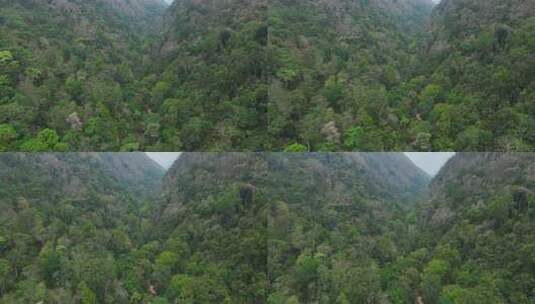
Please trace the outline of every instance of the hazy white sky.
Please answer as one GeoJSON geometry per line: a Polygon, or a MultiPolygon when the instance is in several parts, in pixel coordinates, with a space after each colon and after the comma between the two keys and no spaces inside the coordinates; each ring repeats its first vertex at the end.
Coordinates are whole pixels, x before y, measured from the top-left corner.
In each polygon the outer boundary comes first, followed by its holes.
{"type": "Polygon", "coordinates": [[[404,152],[416,165],[427,173],[432,176],[436,175],[442,167],[455,153],[453,152],[404,152]]]}
{"type": "Polygon", "coordinates": [[[178,157],[180,154],[180,152],[145,152],[148,156],[159,164],[166,169],[169,169],[174,162],[178,157]]]}
{"type": "MultiPolygon", "coordinates": [[[[453,152],[405,152],[406,155],[419,167],[433,177],[440,169],[455,153],[453,152]]],[[[179,152],[146,152],[147,155],[166,169],[170,168],[171,166],[181,153],[179,152]]]]}

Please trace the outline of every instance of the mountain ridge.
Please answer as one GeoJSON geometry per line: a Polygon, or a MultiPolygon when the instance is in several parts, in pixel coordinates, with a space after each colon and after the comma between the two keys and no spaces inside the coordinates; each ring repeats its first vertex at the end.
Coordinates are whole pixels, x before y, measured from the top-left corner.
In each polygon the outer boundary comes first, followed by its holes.
{"type": "Polygon", "coordinates": [[[182,153],[167,173],[144,154],[84,153],[37,154],[3,153],[0,157],[0,205],[6,211],[0,214],[0,298],[7,303],[38,302],[45,298],[57,302],[78,300],[108,303],[136,300],[165,303],[177,299],[185,301],[243,303],[306,303],[314,301],[325,303],[359,303],[371,299],[373,303],[413,303],[419,299],[426,303],[453,302],[480,303],[521,302],[530,301],[534,263],[532,258],[535,176],[534,155],[529,153],[457,153],[432,180],[401,153],[182,153]],[[140,183],[145,186],[145,196],[138,192],[140,183]]]}

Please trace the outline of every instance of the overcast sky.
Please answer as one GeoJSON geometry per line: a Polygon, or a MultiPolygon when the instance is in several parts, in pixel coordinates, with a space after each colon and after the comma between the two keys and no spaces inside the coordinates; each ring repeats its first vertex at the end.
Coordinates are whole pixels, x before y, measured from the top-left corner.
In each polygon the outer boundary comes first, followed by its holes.
{"type": "MultiPolygon", "coordinates": [[[[419,167],[433,177],[447,161],[450,158],[456,153],[453,152],[405,152],[406,155],[419,167]]],[[[147,155],[158,163],[166,169],[170,168],[171,166],[181,153],[179,152],[146,152],[147,155]]]]}
{"type": "Polygon", "coordinates": [[[416,165],[427,173],[432,176],[436,175],[441,168],[455,153],[453,152],[404,152],[416,165]]]}
{"type": "Polygon", "coordinates": [[[166,169],[169,169],[174,162],[178,157],[180,154],[180,152],[145,152],[148,156],[159,164],[166,169]]]}

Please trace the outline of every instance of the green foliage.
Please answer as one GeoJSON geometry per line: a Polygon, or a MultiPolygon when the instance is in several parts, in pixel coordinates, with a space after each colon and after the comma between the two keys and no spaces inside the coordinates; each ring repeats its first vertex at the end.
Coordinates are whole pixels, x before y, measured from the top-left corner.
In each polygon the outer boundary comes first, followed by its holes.
{"type": "Polygon", "coordinates": [[[68,146],[66,144],[59,142],[59,137],[55,131],[50,129],[44,129],[37,134],[36,138],[31,139],[26,141],[20,148],[24,151],[32,152],[53,151],[64,151],[68,150],[68,146]]]}
{"type": "Polygon", "coordinates": [[[167,173],[160,195],[143,193],[161,187],[149,181],[162,178],[163,172],[144,175],[136,179],[127,179],[143,168],[137,167],[144,161],[129,154],[7,154],[0,155],[0,206],[4,211],[0,216],[0,303],[36,302],[51,299],[56,301],[91,303],[273,303],[419,303],[529,303],[533,300],[535,253],[533,184],[530,177],[534,155],[527,153],[469,153],[456,155],[432,183],[432,195],[424,194],[429,180],[402,155],[375,153],[350,154],[342,153],[185,153],[167,173]],[[133,157],[126,163],[120,159],[133,157]]]}
{"type": "MultiPolygon", "coordinates": [[[[21,139],[10,143],[8,148],[12,150],[35,151],[82,150],[118,150],[126,138],[133,137],[142,143],[145,135],[136,127],[144,118],[142,106],[135,103],[145,88],[136,84],[136,79],[142,78],[142,53],[150,39],[142,29],[147,29],[151,22],[163,14],[166,5],[153,3],[149,9],[145,3],[101,4],[78,1],[67,3],[33,3],[29,5],[12,2],[3,3],[0,15],[0,30],[3,34],[0,40],[0,109],[0,124],[6,123],[12,126],[21,139]],[[94,133],[80,131],[86,126],[90,126],[91,117],[98,111],[99,102],[115,114],[110,118],[124,133],[102,139],[94,137],[94,133]],[[60,138],[69,137],[70,145],[53,146],[36,139],[42,130],[52,129],[60,138]],[[83,25],[83,31],[78,25],[81,17],[89,21],[83,25]],[[70,115],[77,112],[77,119],[73,120],[70,115]],[[64,108],[69,103],[69,109],[64,108]]],[[[4,143],[0,143],[0,149],[5,149],[4,143]]]]}
{"type": "Polygon", "coordinates": [[[2,294],[6,291],[8,286],[9,286],[11,278],[10,277],[11,271],[10,267],[11,265],[9,261],[5,259],[0,259],[0,294],[2,294]]]}
{"type": "Polygon", "coordinates": [[[83,283],[82,281],[78,287],[80,294],[80,298],[81,304],[96,304],[98,303],[96,295],[92,290],[88,288],[84,281],[83,283]]]}
{"type": "Polygon", "coordinates": [[[166,269],[172,270],[177,264],[179,260],[179,257],[175,253],[168,251],[164,251],[157,258],[155,262],[157,263],[155,264],[166,269]]]}
{"type": "Polygon", "coordinates": [[[34,7],[8,0],[0,14],[2,38],[0,42],[0,125],[11,125],[18,136],[8,144],[0,143],[0,149],[29,151],[80,150],[132,151],[137,150],[239,151],[284,150],[295,143],[301,143],[311,151],[355,150],[364,151],[394,150],[519,151],[532,150],[535,144],[533,103],[534,21],[529,15],[502,11],[502,6],[474,4],[470,10],[462,5],[435,9],[423,0],[406,3],[397,1],[383,5],[372,1],[336,0],[335,4],[315,0],[296,3],[283,0],[275,0],[267,7],[256,1],[236,1],[192,3],[187,1],[171,6],[164,21],[164,6],[121,1],[105,4],[83,1],[68,4],[71,13],[65,15],[63,3],[35,3],[34,7]],[[57,148],[33,141],[45,129],[54,130],[63,144],[57,148]],[[163,35],[153,35],[150,27],[164,22],[163,35]],[[431,34],[424,35],[428,17],[434,15],[431,34]],[[79,24],[82,15],[87,22],[82,31],[79,24]]]}
{"type": "MultiPolygon", "coordinates": [[[[514,57],[532,62],[533,58],[526,53],[513,55],[510,48],[529,49],[527,41],[514,40],[515,35],[525,36],[534,19],[525,18],[514,22],[494,19],[491,12],[481,17],[483,25],[457,26],[468,19],[455,19],[466,12],[452,4],[442,5],[450,9],[437,8],[434,14],[435,28],[445,28],[434,32],[432,39],[422,39],[423,35],[400,20],[423,26],[421,17],[429,13],[429,7],[412,6],[412,11],[396,10],[403,18],[386,11],[375,15],[377,9],[372,2],[357,4],[341,0],[337,4],[345,10],[338,12],[325,4],[302,3],[291,5],[284,1],[276,1],[268,11],[271,24],[271,52],[274,58],[272,78],[284,84],[283,91],[272,85],[272,99],[268,130],[284,128],[288,132],[274,132],[273,146],[286,146],[288,142],[306,142],[311,150],[358,150],[362,151],[401,150],[435,151],[440,150],[475,151],[488,150],[532,150],[533,141],[519,132],[518,115],[522,115],[522,108],[530,104],[530,100],[514,92],[531,92],[529,81],[533,69],[526,67],[524,75],[517,74],[514,57]],[[329,110],[329,119],[338,125],[343,145],[333,145],[329,136],[320,132],[324,117],[329,110]],[[305,98],[298,109],[291,109],[292,122],[288,121],[288,104],[280,101],[297,95],[305,98]],[[435,44],[445,52],[434,51],[435,44]],[[309,136],[310,129],[317,133],[314,137],[309,136]],[[426,124],[425,130],[417,126],[426,124]]],[[[480,10],[492,10],[490,5],[480,10]]],[[[474,2],[476,8],[483,5],[474,2]]]]}
{"type": "Polygon", "coordinates": [[[0,127],[0,151],[7,151],[10,146],[12,143],[18,136],[15,129],[10,125],[8,124],[1,124],[0,127]]]}
{"type": "Polygon", "coordinates": [[[284,149],[284,152],[308,152],[308,148],[306,146],[296,143],[289,145],[284,149]]]}

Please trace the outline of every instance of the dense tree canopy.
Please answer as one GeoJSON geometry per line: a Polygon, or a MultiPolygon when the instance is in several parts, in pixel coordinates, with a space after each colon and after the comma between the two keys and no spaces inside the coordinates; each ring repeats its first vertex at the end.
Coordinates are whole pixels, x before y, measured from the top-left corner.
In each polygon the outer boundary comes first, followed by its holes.
{"type": "Polygon", "coordinates": [[[313,151],[348,150],[370,151],[385,150],[494,150],[533,150],[534,55],[533,33],[535,9],[530,1],[444,0],[435,8],[426,0],[240,1],[178,0],[166,9],[158,0],[38,1],[3,1],[0,20],[0,150],[102,150],[109,151],[156,150],[279,151],[299,148],[313,151]]]}
{"type": "Polygon", "coordinates": [[[303,154],[203,153],[183,154],[162,179],[163,171],[142,156],[87,154],[7,154],[0,155],[0,291],[1,303],[37,303],[45,299],[49,303],[343,303],[531,303],[534,299],[534,209],[534,154],[473,153],[456,155],[431,181],[402,154],[303,154]]]}

